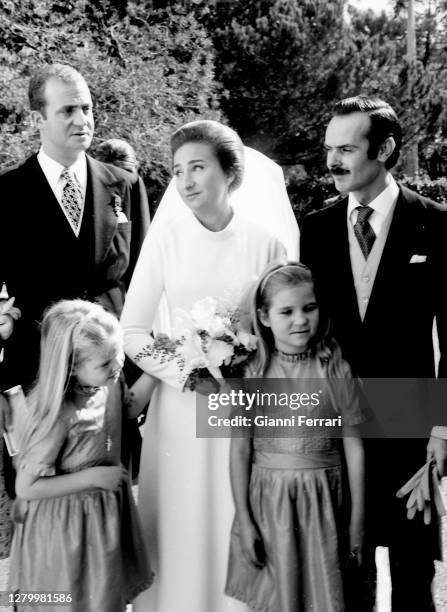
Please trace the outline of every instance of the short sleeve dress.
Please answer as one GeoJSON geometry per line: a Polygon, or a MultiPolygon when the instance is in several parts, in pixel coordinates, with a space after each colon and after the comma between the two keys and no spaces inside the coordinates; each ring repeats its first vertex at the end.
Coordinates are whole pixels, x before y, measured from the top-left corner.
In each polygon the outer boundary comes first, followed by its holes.
{"type": "MultiPolygon", "coordinates": [[[[11,552],[10,591],[64,591],[71,594],[71,605],[59,607],[61,611],[90,612],[122,612],[128,603],[152,583],[152,575],[147,560],[138,516],[128,481],[124,479],[117,491],[95,488],[62,496],[28,501],[17,499],[14,506],[14,519],[16,523],[11,552]]],[[[40,476],[50,476],[73,473],[94,466],[111,466],[120,464],[122,406],[127,397],[125,387],[120,383],[97,389],[92,393],[73,391],[72,401],[66,401],[59,421],[44,439],[32,446],[23,458],[20,468],[40,476]]],[[[33,605],[32,610],[41,609],[33,605]]]]}
{"type": "MultiPolygon", "coordinates": [[[[294,437],[255,437],[253,441],[254,452],[249,492],[252,513],[261,535],[265,551],[265,564],[260,570],[247,563],[242,552],[237,521],[232,526],[226,593],[248,604],[251,609],[260,612],[341,612],[345,611],[342,568],[345,555],[347,519],[340,451],[341,439],[332,436],[298,435],[294,437]]],[[[313,418],[341,415],[342,425],[355,425],[364,421],[348,364],[343,363],[343,384],[338,384],[327,377],[328,363],[316,357],[299,358],[292,355],[274,354],[266,377],[302,380],[305,390],[307,381],[321,379],[322,402],[307,415],[313,418]]]]}

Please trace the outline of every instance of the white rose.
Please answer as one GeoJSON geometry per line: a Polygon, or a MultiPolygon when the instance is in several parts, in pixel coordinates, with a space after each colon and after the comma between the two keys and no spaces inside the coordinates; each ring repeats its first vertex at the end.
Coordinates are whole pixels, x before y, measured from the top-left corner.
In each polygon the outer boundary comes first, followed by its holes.
{"type": "Polygon", "coordinates": [[[218,367],[222,365],[226,359],[230,358],[233,354],[234,350],[232,346],[225,342],[218,340],[210,340],[210,342],[206,350],[206,354],[209,367],[218,367]]]}
{"type": "Polygon", "coordinates": [[[210,335],[210,336],[215,338],[224,335],[224,334],[231,335],[231,333],[228,329],[226,325],[226,320],[218,316],[216,316],[210,319],[207,325],[206,330],[210,335]]]}
{"type": "Polygon", "coordinates": [[[216,314],[217,306],[217,302],[214,298],[210,297],[206,297],[195,304],[192,309],[191,312],[192,319],[198,328],[205,329],[209,322],[216,314]]]}
{"type": "Polygon", "coordinates": [[[190,315],[185,311],[181,309],[176,309],[174,312],[175,317],[171,335],[175,339],[180,339],[183,337],[189,338],[195,333],[196,327],[190,315]]]}
{"type": "Polygon", "coordinates": [[[206,367],[207,363],[207,359],[205,353],[203,352],[201,340],[198,336],[189,334],[184,336],[182,344],[177,349],[179,355],[182,356],[185,361],[187,371],[190,372],[196,368],[206,367]]]}
{"type": "Polygon", "coordinates": [[[257,337],[254,335],[240,329],[237,333],[237,340],[249,351],[255,350],[257,346],[257,337]]]}

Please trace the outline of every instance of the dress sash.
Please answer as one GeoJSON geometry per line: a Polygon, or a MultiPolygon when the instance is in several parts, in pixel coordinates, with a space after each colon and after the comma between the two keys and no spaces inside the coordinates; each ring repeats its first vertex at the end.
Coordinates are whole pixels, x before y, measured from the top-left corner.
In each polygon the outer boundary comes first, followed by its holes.
{"type": "Polygon", "coordinates": [[[339,466],[341,465],[340,453],[337,451],[326,453],[311,453],[301,454],[275,453],[255,451],[254,458],[254,464],[258,467],[277,469],[316,469],[339,466]]]}

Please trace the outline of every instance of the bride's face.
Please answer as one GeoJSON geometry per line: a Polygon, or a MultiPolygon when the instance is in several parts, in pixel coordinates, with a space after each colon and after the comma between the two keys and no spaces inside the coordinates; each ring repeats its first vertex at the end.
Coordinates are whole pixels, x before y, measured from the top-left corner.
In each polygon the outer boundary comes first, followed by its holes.
{"type": "Polygon", "coordinates": [[[203,142],[189,142],[180,147],[174,154],[173,165],[173,171],[176,181],[176,187],[183,201],[195,214],[216,211],[228,206],[228,189],[233,177],[224,172],[210,144],[203,142]]]}

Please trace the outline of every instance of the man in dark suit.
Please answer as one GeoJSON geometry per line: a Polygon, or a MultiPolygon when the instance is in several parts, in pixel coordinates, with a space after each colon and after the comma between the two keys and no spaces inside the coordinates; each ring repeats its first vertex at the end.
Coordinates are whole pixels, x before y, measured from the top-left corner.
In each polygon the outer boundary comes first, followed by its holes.
{"type": "MultiPolygon", "coordinates": [[[[340,192],[347,195],[343,199],[305,217],[301,230],[301,258],[312,270],[320,303],[331,319],[333,333],[356,374],[363,378],[406,379],[423,398],[423,379],[435,378],[435,370],[432,329],[436,318],[441,353],[439,376],[446,376],[445,362],[447,305],[442,282],[447,270],[447,209],[397,184],[388,170],[397,163],[401,142],[401,129],[394,110],[384,101],[357,96],[337,103],[326,133],[325,144],[328,167],[340,192]]],[[[408,521],[404,502],[396,498],[396,492],[429,457],[434,457],[440,476],[445,474],[447,447],[443,428],[421,428],[413,439],[365,439],[367,487],[365,536],[367,545],[363,556],[372,569],[375,545],[389,546],[393,611],[434,610],[430,587],[434,572],[433,559],[438,551],[435,526],[425,526],[420,515],[408,521]]],[[[379,408],[383,417],[389,409],[397,411],[405,431],[407,406],[394,398],[391,405],[385,383],[382,392],[372,402],[372,409],[379,408]]],[[[422,399],[416,408],[424,412],[429,408],[422,399]]],[[[430,420],[426,414],[421,422],[430,420]]]]}
{"type": "Polygon", "coordinates": [[[85,153],[92,141],[94,126],[91,94],[83,77],[71,67],[63,64],[52,64],[44,67],[30,79],[29,94],[32,121],[40,132],[41,146],[39,152],[20,165],[0,176],[1,221],[0,232],[0,282],[5,282],[9,293],[22,313],[11,338],[5,345],[5,357],[1,373],[0,388],[17,384],[28,387],[35,377],[38,357],[39,322],[46,307],[60,299],[82,298],[98,302],[119,316],[127,286],[149,223],[149,211],[146,203],[132,198],[131,183],[126,172],[113,166],[99,162],[85,153]]]}

